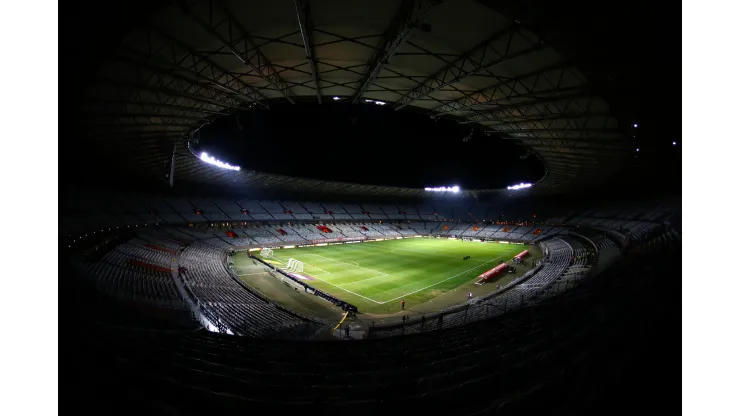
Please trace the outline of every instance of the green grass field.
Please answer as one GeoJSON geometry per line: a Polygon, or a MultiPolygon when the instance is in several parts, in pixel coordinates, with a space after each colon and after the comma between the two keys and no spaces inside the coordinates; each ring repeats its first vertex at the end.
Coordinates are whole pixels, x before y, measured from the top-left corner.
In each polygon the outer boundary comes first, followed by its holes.
{"type": "MultiPolygon", "coordinates": [[[[298,273],[315,279],[306,282],[310,285],[355,305],[364,313],[386,314],[400,311],[400,300],[405,299],[408,310],[464,285],[466,292],[473,289],[477,276],[494,267],[502,260],[509,263],[515,255],[526,249],[540,253],[529,246],[489,243],[465,242],[457,240],[418,238],[404,239],[362,243],[274,250],[273,264],[281,268],[292,258],[304,262],[304,273],[298,273]],[[467,260],[462,259],[466,256],[472,256],[467,260]]],[[[239,253],[234,260],[238,270],[240,262],[248,261],[246,253],[239,253]]],[[[463,298],[451,303],[461,303],[463,298]]]]}

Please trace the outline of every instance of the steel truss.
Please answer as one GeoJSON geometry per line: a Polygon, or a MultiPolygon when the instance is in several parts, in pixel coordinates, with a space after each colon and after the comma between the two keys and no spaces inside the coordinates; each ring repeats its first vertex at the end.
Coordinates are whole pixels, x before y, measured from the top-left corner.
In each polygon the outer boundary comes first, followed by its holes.
{"type": "Polygon", "coordinates": [[[509,101],[516,98],[533,97],[543,95],[564,93],[568,90],[577,89],[572,83],[585,84],[576,75],[571,67],[564,63],[557,63],[490,86],[471,94],[467,94],[456,100],[442,105],[434,109],[438,116],[449,113],[464,111],[477,106],[496,104],[501,101],[509,101]],[[570,87],[563,89],[564,80],[569,80],[570,87]]]}
{"type": "Polygon", "coordinates": [[[533,52],[545,46],[541,39],[528,39],[529,35],[524,33],[517,24],[513,24],[504,30],[493,35],[493,36],[466,53],[462,57],[431,76],[397,101],[395,109],[398,110],[430,94],[480,71],[492,67],[533,52]],[[512,47],[516,38],[516,46],[512,47]]]}
{"type": "MultiPolygon", "coordinates": [[[[85,128],[84,139],[102,148],[108,145],[135,160],[138,166],[158,166],[170,155],[160,147],[170,143],[186,144],[192,134],[214,119],[258,106],[269,108],[268,101],[277,98],[293,103],[299,101],[294,91],[312,91],[301,99],[323,101],[322,89],[345,87],[355,104],[367,95],[378,92],[398,94],[401,98],[390,105],[397,110],[416,103],[432,118],[449,118],[464,124],[479,124],[483,131],[520,144],[544,162],[549,171],[539,188],[561,189],[576,183],[587,183],[615,171],[632,153],[614,114],[573,65],[550,50],[538,53],[549,46],[514,22],[492,35],[465,52],[435,52],[426,39],[415,39],[414,32],[438,0],[403,0],[383,33],[364,33],[356,36],[314,26],[310,0],[293,0],[295,8],[288,11],[286,34],[262,36],[249,32],[221,0],[176,0],[177,7],[168,12],[181,18],[180,10],[187,16],[182,27],[151,24],[128,34],[123,44],[113,49],[113,64],[105,67],[81,108],[81,123],[85,128]],[[317,48],[338,43],[373,51],[368,62],[342,64],[327,55],[325,62],[316,57],[317,48]],[[400,68],[388,68],[391,58],[402,56],[426,56],[441,61],[442,70],[409,74],[400,68]],[[275,43],[303,49],[306,59],[282,66],[266,45],[275,43]],[[203,44],[178,39],[175,29],[205,31],[203,44]],[[400,80],[411,87],[389,88],[381,80],[400,80]],[[477,77],[475,88],[463,86],[466,77],[477,77]],[[302,74],[299,81],[284,78],[288,72],[302,74]],[[338,82],[330,78],[339,71],[344,73],[338,82]],[[404,44],[413,50],[398,52],[404,44]]],[[[331,182],[244,171],[230,172],[204,165],[195,157],[183,157],[176,174],[196,182],[209,183],[238,181],[247,185],[293,188],[319,187],[332,193],[369,192],[385,195],[423,195],[422,190],[331,182]]]]}
{"type": "Polygon", "coordinates": [[[383,68],[390,60],[402,44],[408,39],[415,27],[419,25],[428,11],[432,7],[432,2],[427,0],[403,0],[396,15],[385,33],[379,48],[378,47],[368,63],[368,64],[362,80],[352,101],[353,104],[357,104],[368,88],[375,80],[383,68]]]}
{"type": "Polygon", "coordinates": [[[183,12],[202,28],[221,42],[224,47],[276,90],[280,92],[291,104],[295,103],[294,99],[295,95],[268,58],[262,52],[254,39],[249,36],[247,31],[231,14],[227,7],[219,0],[182,0],[177,3],[183,12]]]}
{"type": "Polygon", "coordinates": [[[294,0],[298,22],[306,54],[306,60],[307,60],[315,87],[316,96],[319,104],[322,104],[321,87],[315,60],[315,50],[312,33],[313,31],[313,25],[310,12],[310,0],[294,0]]]}

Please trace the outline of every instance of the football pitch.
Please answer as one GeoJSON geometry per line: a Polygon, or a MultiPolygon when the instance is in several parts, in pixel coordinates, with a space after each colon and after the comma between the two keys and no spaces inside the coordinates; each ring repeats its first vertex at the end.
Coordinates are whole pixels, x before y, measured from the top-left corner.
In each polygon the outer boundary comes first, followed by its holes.
{"type": "MultiPolygon", "coordinates": [[[[395,240],[274,250],[274,258],[264,259],[280,268],[285,267],[291,258],[304,262],[304,271],[298,274],[308,277],[306,282],[312,286],[357,306],[361,313],[386,313],[399,311],[401,299],[405,300],[407,309],[423,303],[461,286],[471,291],[478,275],[494,267],[502,261],[511,263],[513,256],[526,249],[533,251],[532,246],[491,243],[467,242],[456,240],[421,238],[409,238],[395,240]],[[467,260],[463,260],[467,256],[472,256],[467,260]]],[[[241,262],[248,261],[246,253],[240,253],[234,258],[237,271],[241,262]]]]}

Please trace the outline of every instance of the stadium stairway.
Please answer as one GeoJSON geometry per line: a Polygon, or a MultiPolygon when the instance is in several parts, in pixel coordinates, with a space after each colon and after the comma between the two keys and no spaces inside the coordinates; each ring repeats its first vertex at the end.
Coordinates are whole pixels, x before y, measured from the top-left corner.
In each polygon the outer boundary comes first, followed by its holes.
{"type": "Polygon", "coordinates": [[[169,273],[172,270],[167,268],[148,263],[135,259],[130,259],[129,258],[128,263],[135,266],[141,267],[159,272],[169,273]]]}

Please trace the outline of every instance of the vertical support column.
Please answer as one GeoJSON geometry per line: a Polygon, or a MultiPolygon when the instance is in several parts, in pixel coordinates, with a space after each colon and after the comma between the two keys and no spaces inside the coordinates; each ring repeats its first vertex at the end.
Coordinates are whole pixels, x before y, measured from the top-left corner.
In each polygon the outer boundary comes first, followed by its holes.
{"type": "Polygon", "coordinates": [[[171,159],[169,177],[169,182],[170,188],[172,188],[174,184],[174,177],[176,158],[176,143],[173,147],[172,155],[171,159]]]}

